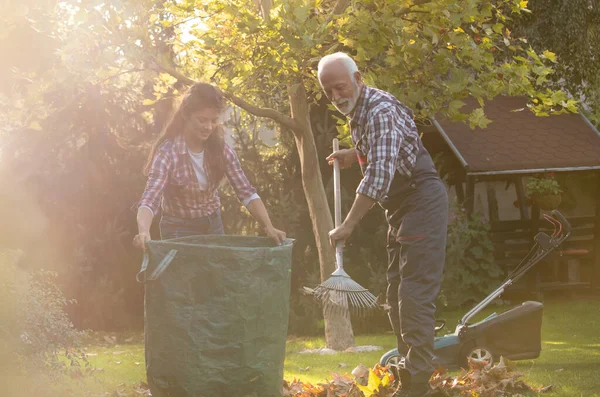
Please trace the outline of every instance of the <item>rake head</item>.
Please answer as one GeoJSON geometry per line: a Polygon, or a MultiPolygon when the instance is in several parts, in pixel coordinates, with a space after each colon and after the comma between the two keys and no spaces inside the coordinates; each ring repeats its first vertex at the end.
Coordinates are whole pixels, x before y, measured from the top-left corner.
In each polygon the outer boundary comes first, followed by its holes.
{"type": "Polygon", "coordinates": [[[350,313],[360,316],[367,316],[373,309],[377,308],[377,298],[369,291],[354,281],[344,272],[340,274],[336,272],[327,280],[313,290],[313,294],[319,303],[323,306],[325,314],[334,314],[349,315],[350,313]]]}

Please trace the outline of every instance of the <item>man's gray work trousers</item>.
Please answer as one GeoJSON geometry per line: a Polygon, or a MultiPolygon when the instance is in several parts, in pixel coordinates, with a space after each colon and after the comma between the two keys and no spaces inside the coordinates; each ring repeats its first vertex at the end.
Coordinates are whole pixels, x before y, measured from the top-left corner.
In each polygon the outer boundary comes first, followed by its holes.
{"type": "Polygon", "coordinates": [[[387,300],[391,307],[389,315],[393,329],[398,339],[398,351],[405,356],[406,369],[411,373],[411,383],[426,383],[434,371],[433,352],[435,333],[435,301],[439,293],[444,265],[448,214],[448,196],[444,185],[437,175],[427,174],[416,175],[407,182],[407,188],[402,190],[402,195],[393,197],[386,205],[386,217],[389,223],[388,240],[388,266],[387,277],[388,281],[387,300]]]}

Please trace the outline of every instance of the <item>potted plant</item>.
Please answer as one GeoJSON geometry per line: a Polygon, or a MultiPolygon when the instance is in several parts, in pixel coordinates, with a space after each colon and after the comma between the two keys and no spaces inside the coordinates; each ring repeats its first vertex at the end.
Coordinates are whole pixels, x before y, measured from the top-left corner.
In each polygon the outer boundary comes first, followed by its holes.
{"type": "Polygon", "coordinates": [[[552,210],[558,208],[561,202],[561,195],[562,191],[559,183],[554,177],[554,173],[548,173],[550,174],[540,177],[532,177],[527,180],[526,189],[527,196],[543,210],[552,210]]]}

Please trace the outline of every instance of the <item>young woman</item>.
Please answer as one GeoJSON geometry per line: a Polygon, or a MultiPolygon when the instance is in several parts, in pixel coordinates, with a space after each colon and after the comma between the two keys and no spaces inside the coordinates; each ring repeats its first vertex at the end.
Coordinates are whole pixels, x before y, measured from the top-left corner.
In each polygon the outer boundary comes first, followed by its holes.
{"type": "Polygon", "coordinates": [[[265,229],[268,236],[280,245],[286,233],[273,227],[265,206],[243,172],[236,154],[224,141],[224,131],[219,119],[225,107],[225,101],[220,91],[210,84],[196,83],[185,93],[181,103],[161,135],[153,146],[144,171],[149,178],[140,202],[137,215],[138,233],[134,239],[134,245],[141,249],[145,248],[145,242],[151,239],[150,227],[160,205],[162,209],[160,224],[161,239],[165,239],[202,234],[224,234],[220,211],[220,201],[217,189],[220,182],[226,176],[234,189],[238,198],[265,229]]]}

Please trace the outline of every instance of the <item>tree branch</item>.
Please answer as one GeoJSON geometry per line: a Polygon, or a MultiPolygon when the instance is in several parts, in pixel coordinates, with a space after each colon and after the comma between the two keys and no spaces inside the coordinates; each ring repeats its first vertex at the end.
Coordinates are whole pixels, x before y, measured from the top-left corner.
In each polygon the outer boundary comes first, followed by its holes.
{"type": "Polygon", "coordinates": [[[420,6],[431,2],[433,0],[414,0],[413,4],[407,7],[404,7],[400,9],[396,12],[393,14],[396,16],[400,16],[413,12],[417,12],[417,11],[412,10],[413,7],[420,6]]]}
{"type": "MultiPolygon", "coordinates": [[[[423,11],[412,10],[412,8],[426,4],[431,2],[433,0],[414,0],[413,4],[409,6],[401,8],[393,14],[396,16],[401,16],[413,12],[425,12],[423,11]]],[[[350,4],[350,0],[337,0],[331,13],[329,20],[331,20],[331,17],[337,15],[344,13],[347,8],[350,4]]]]}
{"type": "Polygon", "coordinates": [[[338,15],[343,13],[349,5],[350,4],[350,0],[337,0],[337,1],[332,11],[332,15],[338,15]]]}
{"type": "MultiPolygon", "coordinates": [[[[223,96],[239,107],[256,116],[261,117],[269,118],[294,131],[300,131],[300,127],[294,119],[274,109],[268,108],[262,108],[251,104],[236,96],[231,93],[222,90],[223,96]]],[[[189,85],[196,83],[194,80],[169,67],[160,64],[153,59],[153,63],[162,71],[171,75],[177,79],[189,85]]]]}
{"type": "Polygon", "coordinates": [[[142,72],[146,69],[137,68],[139,69],[134,69],[122,71],[113,75],[107,77],[101,80],[94,84],[101,84],[107,81],[125,74],[133,73],[138,72],[142,72]]]}
{"type": "Polygon", "coordinates": [[[269,118],[290,129],[294,131],[300,131],[300,127],[294,119],[279,112],[274,109],[268,108],[261,108],[254,105],[250,104],[242,99],[228,92],[223,91],[223,95],[232,102],[239,107],[256,116],[269,118]]]}

